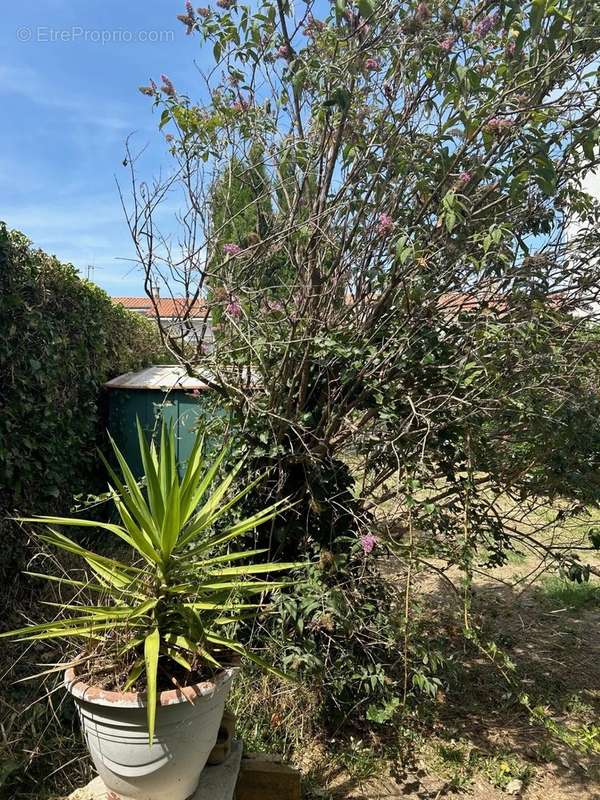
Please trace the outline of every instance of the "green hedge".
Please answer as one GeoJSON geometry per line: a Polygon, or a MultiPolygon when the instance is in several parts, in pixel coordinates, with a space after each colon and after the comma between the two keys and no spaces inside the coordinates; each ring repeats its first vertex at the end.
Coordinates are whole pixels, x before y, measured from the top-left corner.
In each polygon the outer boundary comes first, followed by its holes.
{"type": "MultiPolygon", "coordinates": [[[[93,490],[97,474],[96,444],[102,431],[100,401],[102,384],[114,375],[160,361],[162,352],[157,330],[152,322],[113,304],[105,292],[91,283],[81,279],[74,267],[33,248],[26,237],[0,224],[0,514],[3,519],[14,512],[31,513],[68,508],[74,494],[93,490]]],[[[5,522],[0,528],[0,578],[11,566],[14,572],[14,531],[5,522]]]]}

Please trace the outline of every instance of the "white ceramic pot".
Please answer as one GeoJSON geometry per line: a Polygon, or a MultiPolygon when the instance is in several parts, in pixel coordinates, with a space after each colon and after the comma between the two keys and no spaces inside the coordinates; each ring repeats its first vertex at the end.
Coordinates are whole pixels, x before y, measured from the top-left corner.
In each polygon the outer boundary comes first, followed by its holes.
{"type": "Polygon", "coordinates": [[[197,788],[201,772],[216,741],[234,670],[228,669],[219,673],[213,681],[196,684],[180,690],[163,691],[158,698],[155,732],[152,747],[149,742],[144,695],[133,692],[124,693],[105,691],[80,681],[71,669],[65,673],[65,686],[75,699],[88,748],[97,771],[106,786],[122,800],[187,800],[197,788]]]}

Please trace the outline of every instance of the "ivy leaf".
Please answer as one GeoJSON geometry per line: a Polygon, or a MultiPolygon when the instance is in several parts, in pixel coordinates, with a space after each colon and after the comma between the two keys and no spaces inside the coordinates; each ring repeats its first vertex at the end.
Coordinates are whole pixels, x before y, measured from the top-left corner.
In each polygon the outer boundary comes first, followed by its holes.
{"type": "Polygon", "coordinates": [[[596,528],[589,529],[588,536],[593,548],[596,550],[600,550],[600,529],[596,528]]]}
{"type": "Polygon", "coordinates": [[[359,0],[358,5],[360,12],[363,17],[370,17],[373,13],[375,9],[374,4],[369,0],[359,0]]]}
{"type": "Polygon", "coordinates": [[[529,17],[530,29],[531,35],[535,36],[539,33],[546,8],[546,0],[533,0],[529,17]]]}
{"type": "Polygon", "coordinates": [[[401,265],[404,265],[408,259],[413,253],[413,247],[406,244],[406,237],[402,236],[399,240],[396,245],[396,255],[401,265]]]}
{"type": "Polygon", "coordinates": [[[350,93],[347,89],[343,88],[338,88],[334,93],[335,102],[339,107],[342,111],[346,111],[350,104],[350,93]]]}
{"type": "Polygon", "coordinates": [[[585,155],[588,160],[593,161],[595,157],[595,150],[596,136],[594,131],[588,131],[582,140],[582,147],[585,155]]]}
{"type": "Polygon", "coordinates": [[[393,697],[382,706],[380,707],[374,705],[370,705],[367,710],[366,716],[367,720],[381,724],[388,722],[394,715],[400,704],[399,698],[393,697]]]}

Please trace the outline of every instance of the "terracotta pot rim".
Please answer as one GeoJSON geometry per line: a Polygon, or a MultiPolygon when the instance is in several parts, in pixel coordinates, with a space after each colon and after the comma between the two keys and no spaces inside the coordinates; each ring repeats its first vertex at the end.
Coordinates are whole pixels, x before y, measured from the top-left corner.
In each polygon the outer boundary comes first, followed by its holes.
{"type": "MultiPolygon", "coordinates": [[[[109,691],[87,683],[78,678],[73,667],[65,670],[64,683],[67,690],[77,699],[97,705],[123,708],[146,707],[146,693],[109,691]]],[[[186,702],[193,702],[202,697],[209,697],[221,691],[224,686],[229,683],[236,671],[235,666],[219,671],[214,679],[186,686],[179,689],[166,690],[159,693],[156,703],[161,706],[168,706],[186,702]]]]}

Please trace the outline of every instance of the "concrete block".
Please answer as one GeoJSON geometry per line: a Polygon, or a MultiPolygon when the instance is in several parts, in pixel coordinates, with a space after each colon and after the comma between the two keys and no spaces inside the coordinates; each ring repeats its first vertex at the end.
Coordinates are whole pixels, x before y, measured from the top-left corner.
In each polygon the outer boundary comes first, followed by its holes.
{"type": "MultiPolygon", "coordinates": [[[[207,767],[203,770],[198,788],[190,800],[232,800],[239,772],[242,755],[242,743],[234,739],[229,757],[221,764],[207,767]]],[[[128,800],[112,793],[108,790],[99,777],[83,788],[73,793],[67,800],[128,800]]]]}
{"type": "Polygon", "coordinates": [[[243,757],[235,794],[235,800],[300,800],[301,792],[301,786],[300,773],[287,765],[273,759],[273,756],[258,754],[252,754],[252,758],[243,757]]]}
{"type": "Polygon", "coordinates": [[[233,740],[231,744],[231,751],[227,759],[219,765],[205,767],[201,777],[199,787],[191,800],[233,800],[236,785],[240,771],[243,747],[241,741],[233,740]]]}

